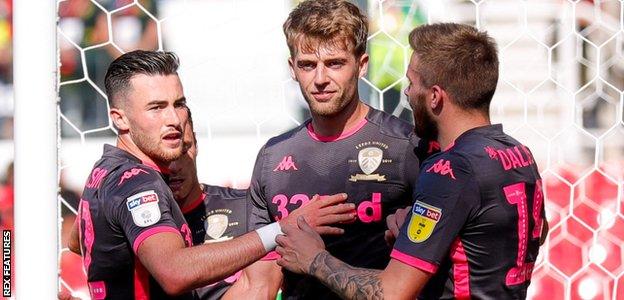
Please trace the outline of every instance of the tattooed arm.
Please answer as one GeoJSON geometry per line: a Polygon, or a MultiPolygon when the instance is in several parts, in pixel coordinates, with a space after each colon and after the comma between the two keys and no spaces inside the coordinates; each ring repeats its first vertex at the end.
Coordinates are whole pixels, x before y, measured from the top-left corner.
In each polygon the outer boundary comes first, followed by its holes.
{"type": "Polygon", "coordinates": [[[316,255],[316,256],[309,269],[309,274],[319,278],[324,284],[330,288],[337,294],[344,298],[355,299],[383,299],[384,296],[379,276],[382,270],[372,270],[360,268],[355,268],[340,261],[332,256],[327,251],[323,251],[316,255]]]}
{"type": "Polygon", "coordinates": [[[344,299],[414,299],[431,276],[430,274],[396,260],[392,259],[385,270],[377,270],[358,268],[353,267],[335,258],[325,251],[323,241],[303,219],[298,219],[298,228],[290,226],[281,228],[286,235],[279,236],[276,240],[280,246],[275,249],[283,257],[276,262],[281,266],[297,273],[308,274],[314,276],[344,299]]]}

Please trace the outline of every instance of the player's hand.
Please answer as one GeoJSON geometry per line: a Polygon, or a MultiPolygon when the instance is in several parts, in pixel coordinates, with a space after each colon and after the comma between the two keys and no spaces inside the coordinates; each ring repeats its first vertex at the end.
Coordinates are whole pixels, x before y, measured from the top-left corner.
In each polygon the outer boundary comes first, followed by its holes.
{"type": "Polygon", "coordinates": [[[389,246],[392,246],[396,240],[399,234],[399,230],[405,221],[406,217],[410,210],[412,206],[400,209],[399,209],[393,214],[389,215],[386,219],[388,230],[385,231],[384,237],[389,246]]]}
{"type": "Polygon", "coordinates": [[[297,226],[296,224],[298,217],[303,216],[308,224],[317,232],[324,235],[336,235],[345,233],[343,229],[327,225],[351,222],[355,221],[356,217],[355,204],[351,203],[344,203],[348,196],[344,193],[327,196],[314,195],[310,202],[295,210],[279,222],[282,227],[286,225],[297,226]]]}
{"type": "Polygon", "coordinates": [[[279,235],[276,239],[277,244],[276,252],[282,256],[277,261],[278,265],[296,273],[304,274],[308,274],[310,270],[310,266],[318,254],[325,251],[325,245],[319,234],[306,222],[302,216],[297,218],[297,225],[287,225],[281,228],[285,235],[279,235]]]}

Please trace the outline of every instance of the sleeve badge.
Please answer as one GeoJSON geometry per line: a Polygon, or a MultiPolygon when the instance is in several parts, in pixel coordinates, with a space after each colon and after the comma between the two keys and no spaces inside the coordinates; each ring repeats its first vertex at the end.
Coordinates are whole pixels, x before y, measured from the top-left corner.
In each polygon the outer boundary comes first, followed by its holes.
{"type": "Polygon", "coordinates": [[[127,198],[127,209],[131,212],[134,223],[140,227],[146,227],[157,223],[161,217],[161,212],[158,203],[158,195],[152,190],[141,192],[127,198]]]}

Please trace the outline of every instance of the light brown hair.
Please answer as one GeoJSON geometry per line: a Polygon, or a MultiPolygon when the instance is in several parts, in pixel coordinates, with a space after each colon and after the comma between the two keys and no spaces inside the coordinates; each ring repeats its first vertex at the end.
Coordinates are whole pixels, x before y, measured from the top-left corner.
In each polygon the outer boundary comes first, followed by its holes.
{"type": "Polygon", "coordinates": [[[497,85],[499,64],[495,41],[484,32],[479,31],[475,28],[468,25],[452,23],[440,23],[429,25],[424,25],[416,28],[409,34],[409,42],[418,58],[417,71],[424,87],[429,88],[434,85],[438,85],[451,95],[452,100],[459,106],[465,109],[474,109],[479,110],[487,114],[489,110],[489,106],[497,85]]]}
{"type": "Polygon", "coordinates": [[[289,15],[283,26],[284,31],[291,56],[295,55],[297,50],[301,50],[312,53],[319,44],[342,47],[343,49],[352,50],[356,57],[359,57],[366,52],[366,45],[368,33],[368,22],[367,17],[363,14],[355,4],[342,0],[307,0],[299,4],[289,15]]]}

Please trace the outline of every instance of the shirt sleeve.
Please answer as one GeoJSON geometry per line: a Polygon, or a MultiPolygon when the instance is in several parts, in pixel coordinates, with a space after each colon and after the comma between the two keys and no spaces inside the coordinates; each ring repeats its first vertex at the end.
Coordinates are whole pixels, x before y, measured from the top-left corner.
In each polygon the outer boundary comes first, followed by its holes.
{"type": "Polygon", "coordinates": [[[151,169],[140,167],[135,167],[124,172],[120,172],[121,176],[117,178],[112,178],[108,184],[105,209],[109,221],[124,234],[132,246],[136,254],[140,245],[147,237],[160,232],[174,232],[180,234],[172,215],[172,205],[176,205],[172,194],[160,174],[151,169]]]}
{"type": "Polygon", "coordinates": [[[451,244],[458,235],[471,214],[476,210],[480,202],[479,188],[467,160],[457,155],[449,153],[445,153],[431,158],[424,163],[414,194],[415,201],[401,229],[390,257],[430,273],[435,273],[438,267],[448,252],[451,244]]]}
{"type": "Polygon", "coordinates": [[[248,217],[249,229],[254,230],[273,222],[273,220],[271,220],[263,184],[264,163],[265,149],[266,145],[260,149],[254,167],[249,189],[247,193],[247,200],[250,204],[250,211],[248,217]]]}

